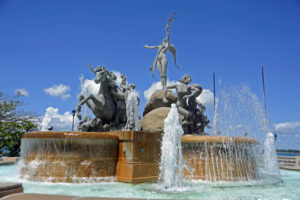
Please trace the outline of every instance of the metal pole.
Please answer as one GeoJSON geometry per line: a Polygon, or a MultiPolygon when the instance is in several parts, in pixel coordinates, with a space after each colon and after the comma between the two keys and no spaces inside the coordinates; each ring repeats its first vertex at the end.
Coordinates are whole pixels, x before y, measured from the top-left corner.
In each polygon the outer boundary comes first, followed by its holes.
{"type": "Polygon", "coordinates": [[[215,94],[215,73],[213,70],[213,87],[214,101],[214,113],[216,108],[215,94]]]}
{"type": "Polygon", "coordinates": [[[74,131],[74,121],[75,113],[76,113],[75,109],[73,110],[72,111],[73,120],[72,123],[72,131],[74,131]]]}
{"type": "Polygon", "coordinates": [[[267,117],[266,104],[266,100],[265,89],[264,74],[264,67],[262,64],[262,81],[263,91],[264,105],[264,111],[266,123],[269,123],[267,121],[267,117]]]}
{"type": "Polygon", "coordinates": [[[72,127],[72,131],[74,131],[74,117],[73,115],[72,127]]]}

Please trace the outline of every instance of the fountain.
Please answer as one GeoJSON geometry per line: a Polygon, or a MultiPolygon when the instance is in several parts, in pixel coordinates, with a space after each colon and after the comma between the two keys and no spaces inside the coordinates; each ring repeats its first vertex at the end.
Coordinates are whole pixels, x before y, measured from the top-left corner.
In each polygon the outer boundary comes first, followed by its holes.
{"type": "Polygon", "coordinates": [[[68,182],[77,183],[90,183],[114,180],[133,184],[140,183],[162,181],[165,187],[182,187],[184,179],[193,180],[201,180],[209,182],[239,182],[259,180],[258,160],[257,153],[259,148],[258,141],[252,138],[237,136],[233,137],[228,135],[210,136],[204,132],[210,121],[205,114],[206,109],[197,98],[202,92],[202,87],[198,84],[190,84],[192,80],[188,74],[184,75],[180,81],[173,85],[166,86],[166,74],[167,62],[165,53],[169,50],[173,53],[176,67],[176,51],[174,46],[169,43],[169,30],[171,23],[175,18],[172,13],[166,27],[166,37],[160,45],[156,46],[145,45],[146,48],[158,48],[158,54],[153,65],[150,69],[152,73],[157,65],[159,70],[163,89],[155,92],[151,97],[145,108],[141,122],[138,110],[139,100],[133,84],[126,85],[126,76],[122,75],[123,80],[120,85],[116,85],[116,75],[108,70],[103,66],[93,67],[89,65],[90,70],[95,74],[95,83],[100,85],[97,95],[80,95],[78,104],[75,109],[78,119],[82,120],[78,126],[78,132],[62,131],[64,132],[46,131],[27,133],[22,137],[21,156],[21,172],[21,178],[32,181],[68,182]],[[85,103],[94,114],[95,118],[86,117],[82,118],[81,113],[81,108],[85,103]],[[177,96],[172,93],[169,89],[176,89],[177,96]]]}
{"type": "Polygon", "coordinates": [[[274,135],[271,131],[266,134],[266,138],[264,144],[264,153],[263,157],[264,161],[264,167],[265,173],[277,175],[279,174],[279,170],[276,153],[275,144],[275,140],[274,135]]]}
{"type": "Polygon", "coordinates": [[[183,134],[183,130],[179,122],[179,116],[176,105],[172,103],[170,111],[164,123],[164,132],[162,140],[161,150],[160,173],[160,178],[162,181],[165,188],[178,187],[183,186],[183,176],[184,162],[182,154],[181,139],[183,134]]]}
{"type": "Polygon", "coordinates": [[[34,132],[23,135],[21,148],[22,154],[22,159],[21,178],[32,181],[46,182],[95,182],[115,177],[116,166],[118,151],[118,137],[113,135],[104,134],[100,134],[96,132],[58,132],[50,131],[48,132],[34,132]]]}

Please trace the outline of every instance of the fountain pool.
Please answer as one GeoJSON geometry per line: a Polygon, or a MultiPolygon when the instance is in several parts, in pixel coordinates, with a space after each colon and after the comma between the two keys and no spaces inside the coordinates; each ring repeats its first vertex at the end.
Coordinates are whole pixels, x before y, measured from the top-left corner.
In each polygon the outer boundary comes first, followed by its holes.
{"type": "Polygon", "coordinates": [[[174,188],[165,190],[160,184],[154,184],[148,183],[144,184],[134,185],[116,182],[112,179],[101,182],[84,184],[64,183],[36,182],[21,180],[18,173],[18,164],[13,165],[0,166],[0,180],[3,182],[9,182],[11,181],[23,183],[25,193],[35,193],[54,194],[79,196],[108,197],[148,198],[161,199],[215,199],[219,200],[226,199],[237,199],[252,200],[256,199],[267,200],[271,199],[275,200],[279,199],[294,200],[300,199],[300,172],[294,171],[280,170],[281,176],[281,180],[272,176],[263,176],[260,181],[237,182],[227,183],[229,182],[221,182],[215,183],[199,181],[194,181],[182,188],[174,188]]]}

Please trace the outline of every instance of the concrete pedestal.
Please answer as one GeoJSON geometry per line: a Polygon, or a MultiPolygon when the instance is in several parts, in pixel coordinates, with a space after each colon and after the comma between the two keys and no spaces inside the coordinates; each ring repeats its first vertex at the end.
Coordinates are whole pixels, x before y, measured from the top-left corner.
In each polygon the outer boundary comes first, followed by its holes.
{"type": "Polygon", "coordinates": [[[119,132],[119,156],[116,173],[116,177],[118,181],[123,182],[131,183],[156,182],[158,178],[159,174],[159,166],[161,150],[160,150],[162,134],[160,133],[155,133],[135,131],[128,131],[124,132],[119,132]]]}

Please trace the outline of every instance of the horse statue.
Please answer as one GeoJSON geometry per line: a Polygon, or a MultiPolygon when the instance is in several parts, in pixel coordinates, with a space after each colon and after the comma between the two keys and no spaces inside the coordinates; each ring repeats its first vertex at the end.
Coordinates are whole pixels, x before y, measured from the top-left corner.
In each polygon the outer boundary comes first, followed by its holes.
{"type": "Polygon", "coordinates": [[[120,90],[116,84],[116,75],[112,72],[108,72],[104,66],[99,66],[95,68],[89,65],[89,67],[95,75],[94,82],[99,85],[99,89],[96,96],[92,94],[85,96],[82,94],[79,95],[79,101],[75,109],[77,114],[76,115],[80,121],[82,117],[80,113],[82,105],[86,104],[91,110],[95,116],[94,120],[87,118],[79,124],[78,129],[81,131],[108,131],[114,127],[112,126],[118,126],[122,123],[127,122],[126,115],[121,114],[122,110],[121,105],[123,101],[125,105],[125,102],[120,96],[115,94],[120,93],[120,90]]]}

